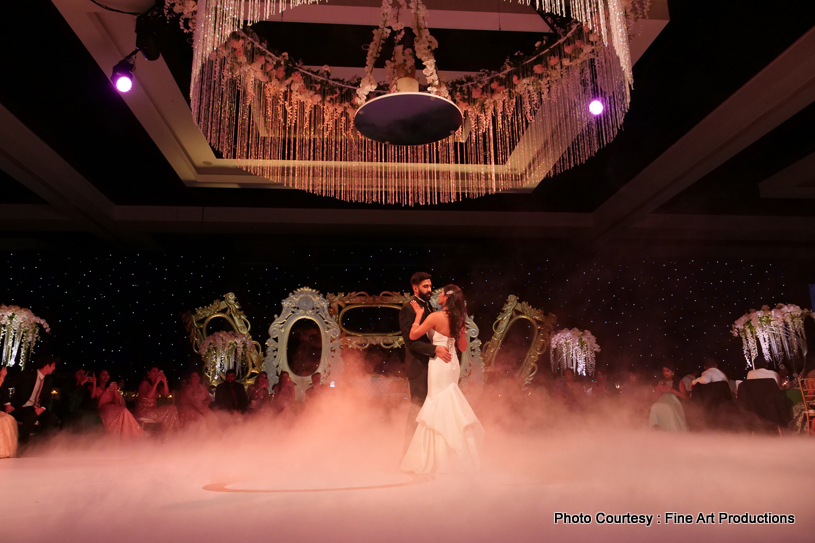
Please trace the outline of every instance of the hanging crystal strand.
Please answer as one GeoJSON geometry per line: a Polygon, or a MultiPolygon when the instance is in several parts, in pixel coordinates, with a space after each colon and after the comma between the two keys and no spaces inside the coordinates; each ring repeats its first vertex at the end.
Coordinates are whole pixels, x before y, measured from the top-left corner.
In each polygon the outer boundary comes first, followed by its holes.
{"type": "Polygon", "coordinates": [[[22,327],[17,328],[13,343],[11,349],[10,358],[12,361],[16,360],[17,353],[19,349],[20,345],[25,334],[25,329],[26,328],[22,327]]]}
{"type": "Polygon", "coordinates": [[[15,331],[13,321],[14,317],[12,314],[9,318],[4,327],[5,335],[5,340],[3,346],[3,366],[14,366],[14,361],[11,357],[11,345],[15,331]]]}

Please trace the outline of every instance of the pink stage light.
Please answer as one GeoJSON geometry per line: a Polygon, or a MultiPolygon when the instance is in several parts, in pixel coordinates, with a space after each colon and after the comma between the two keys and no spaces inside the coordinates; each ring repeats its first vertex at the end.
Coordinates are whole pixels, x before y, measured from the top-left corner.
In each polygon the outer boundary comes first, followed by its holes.
{"type": "Polygon", "coordinates": [[[128,92],[132,89],[133,83],[131,78],[127,76],[121,75],[115,80],[115,85],[118,91],[124,93],[128,92]]]}
{"type": "Polygon", "coordinates": [[[596,116],[601,114],[604,109],[603,103],[598,100],[593,100],[589,105],[589,109],[590,113],[596,116]]]}

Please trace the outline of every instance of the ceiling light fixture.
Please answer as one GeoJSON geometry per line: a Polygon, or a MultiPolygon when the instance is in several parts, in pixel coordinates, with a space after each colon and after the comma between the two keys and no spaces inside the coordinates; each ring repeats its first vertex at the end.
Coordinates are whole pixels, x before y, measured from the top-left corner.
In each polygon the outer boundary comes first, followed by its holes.
{"type": "Polygon", "coordinates": [[[133,83],[132,73],[135,68],[135,55],[140,50],[136,49],[115,65],[113,69],[111,78],[116,88],[120,93],[124,93],[128,92],[132,89],[133,83]]]}
{"type": "Polygon", "coordinates": [[[589,110],[592,115],[598,116],[603,113],[604,108],[603,103],[599,100],[594,99],[589,105],[589,110]]]}
{"type": "Polygon", "coordinates": [[[438,45],[427,24],[428,12],[422,0],[382,0],[379,24],[374,30],[361,81],[332,78],[329,66],[310,70],[284,52],[275,52],[248,27],[254,22],[273,18],[275,9],[323,2],[319,0],[267,2],[260,0],[208,0],[197,5],[190,93],[192,116],[211,146],[246,170],[277,183],[344,200],[409,205],[447,202],[535,185],[541,180],[583,163],[617,136],[629,107],[632,76],[625,0],[534,0],[534,5],[549,28],[530,54],[512,55],[501,68],[447,81],[439,75],[434,52],[438,45]],[[376,80],[373,69],[381,53],[392,48],[393,57],[384,61],[388,82],[376,80]],[[597,89],[603,89],[602,103],[597,98],[597,89]],[[415,74],[424,75],[421,88],[415,74]]]}

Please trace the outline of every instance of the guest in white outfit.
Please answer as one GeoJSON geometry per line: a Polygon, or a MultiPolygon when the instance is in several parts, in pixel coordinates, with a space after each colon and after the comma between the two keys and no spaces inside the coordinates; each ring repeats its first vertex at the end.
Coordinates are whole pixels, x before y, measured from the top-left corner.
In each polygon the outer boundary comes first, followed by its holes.
{"type": "MultiPolygon", "coordinates": [[[[12,416],[0,411],[0,458],[12,458],[16,456],[18,435],[17,428],[17,422],[12,416]]],[[[2,387],[7,374],[7,368],[3,366],[0,370],[0,387],[2,387]]]]}
{"type": "Polygon", "coordinates": [[[756,359],[753,364],[755,369],[748,372],[746,378],[747,380],[756,379],[767,379],[774,378],[780,389],[781,383],[781,379],[779,374],[772,370],[767,369],[767,364],[765,360],[761,359],[756,359]]]}
{"type": "Polygon", "coordinates": [[[718,369],[716,360],[710,357],[707,357],[704,364],[705,369],[699,378],[693,380],[691,385],[702,384],[706,384],[721,381],[728,382],[728,378],[722,371],[718,369]]]}

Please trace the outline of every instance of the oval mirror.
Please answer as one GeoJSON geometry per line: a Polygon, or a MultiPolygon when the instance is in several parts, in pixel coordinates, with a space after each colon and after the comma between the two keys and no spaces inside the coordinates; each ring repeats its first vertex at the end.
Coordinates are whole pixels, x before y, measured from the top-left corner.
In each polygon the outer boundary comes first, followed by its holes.
{"type": "Polygon", "coordinates": [[[322,333],[320,327],[312,319],[302,318],[293,323],[287,341],[286,354],[289,367],[296,375],[303,377],[311,375],[319,369],[322,355],[322,333]]]}
{"type": "Polygon", "coordinates": [[[399,308],[390,306],[358,306],[345,309],[340,316],[340,325],[346,333],[357,335],[400,335],[399,318],[399,308]]]}

